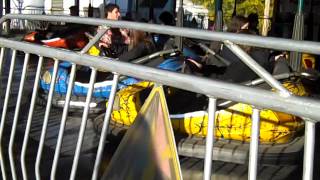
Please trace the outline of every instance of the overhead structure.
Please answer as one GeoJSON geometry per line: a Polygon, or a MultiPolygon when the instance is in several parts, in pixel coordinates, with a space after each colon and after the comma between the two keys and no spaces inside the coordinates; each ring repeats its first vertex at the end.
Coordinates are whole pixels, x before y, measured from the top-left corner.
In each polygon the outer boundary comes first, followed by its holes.
{"type": "Polygon", "coordinates": [[[0,0],[0,19],[2,17],[3,13],[3,0],[0,0]]]}
{"type": "Polygon", "coordinates": [[[222,31],[223,29],[223,17],[222,6],[223,0],[216,0],[215,3],[215,30],[218,31],[222,31]]]}
{"type": "MultiPolygon", "coordinates": [[[[183,4],[183,0],[179,0],[179,5],[178,9],[177,18],[176,26],[181,27],[183,27],[184,13],[183,4]]],[[[182,37],[177,37],[176,39],[176,43],[179,49],[182,49],[183,48],[182,37]]]]}
{"type": "Polygon", "coordinates": [[[269,27],[270,23],[269,25],[270,11],[270,2],[271,4],[270,0],[265,0],[264,16],[263,17],[263,25],[261,35],[263,36],[267,36],[269,27]]]}
{"type": "MultiPolygon", "coordinates": [[[[299,0],[297,11],[295,16],[293,32],[292,37],[292,39],[297,40],[303,40],[304,38],[304,17],[303,12],[304,4],[304,0],[299,0]]],[[[297,52],[291,52],[290,55],[290,65],[293,70],[297,72],[301,71],[301,64],[302,54],[297,52]]]]}
{"type": "Polygon", "coordinates": [[[237,8],[237,0],[234,0],[234,7],[232,15],[232,17],[236,16],[237,12],[236,14],[237,8]]]}

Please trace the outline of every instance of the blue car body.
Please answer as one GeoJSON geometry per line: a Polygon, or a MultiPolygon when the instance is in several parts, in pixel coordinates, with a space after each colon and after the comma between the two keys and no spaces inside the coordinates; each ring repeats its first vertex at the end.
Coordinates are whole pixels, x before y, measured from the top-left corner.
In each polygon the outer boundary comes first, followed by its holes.
{"type": "MultiPolygon", "coordinates": [[[[59,65],[56,83],[55,86],[55,93],[59,94],[64,95],[67,93],[67,89],[69,80],[69,74],[67,68],[71,66],[71,64],[67,62],[63,62],[59,64],[59,65]]],[[[106,80],[108,81],[99,82],[94,85],[93,97],[102,98],[108,98],[110,94],[112,80],[106,80]]],[[[177,57],[173,57],[171,58],[166,60],[157,66],[157,68],[173,71],[177,71],[181,69],[182,65],[182,63],[177,57]]],[[[85,83],[75,82],[72,93],[76,96],[86,96],[86,95],[88,91],[88,84],[85,83]]],[[[130,85],[137,83],[142,80],[140,80],[135,78],[129,77],[120,81],[118,84],[118,90],[122,89],[130,85]]],[[[41,88],[45,91],[49,91],[50,87],[50,82],[47,82],[42,79],[41,78],[40,84],[41,88]]],[[[53,71],[53,67],[48,70],[51,75],[52,75],[53,71]]]]}

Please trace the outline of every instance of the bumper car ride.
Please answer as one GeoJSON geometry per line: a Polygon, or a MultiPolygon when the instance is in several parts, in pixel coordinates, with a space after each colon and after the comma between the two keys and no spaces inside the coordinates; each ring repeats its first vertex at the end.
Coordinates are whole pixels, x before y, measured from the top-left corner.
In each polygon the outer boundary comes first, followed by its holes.
{"type": "MultiPolygon", "coordinates": [[[[179,155],[201,158],[205,157],[205,138],[207,134],[208,116],[206,108],[202,107],[207,103],[206,97],[202,98],[193,93],[169,88],[166,93],[170,116],[173,128],[176,133],[176,137],[179,155]],[[179,109],[175,107],[175,103],[180,105],[179,109]],[[194,103],[200,101],[204,103],[194,103]],[[189,101],[184,100],[189,99],[189,101]]],[[[267,164],[296,164],[299,160],[303,147],[303,135],[304,121],[299,117],[280,112],[265,109],[260,112],[260,162],[267,164]]],[[[234,103],[226,107],[218,107],[215,118],[215,132],[214,159],[229,162],[241,163],[244,164],[248,162],[249,154],[249,145],[251,130],[251,122],[252,106],[241,103],[234,103]]],[[[117,94],[112,113],[112,119],[109,129],[114,137],[121,136],[133,123],[147,95],[154,83],[143,81],[120,90],[117,94]]],[[[308,96],[307,91],[299,78],[295,77],[282,81],[282,83],[294,95],[301,96],[308,96]]],[[[98,116],[94,121],[96,130],[100,132],[103,123],[103,116],[98,116]]]]}
{"type": "MultiPolygon", "coordinates": [[[[59,64],[55,87],[54,92],[55,92],[53,97],[52,104],[57,107],[63,107],[65,103],[65,98],[69,81],[69,72],[68,68],[72,67],[70,63],[63,62],[59,64]]],[[[112,79],[110,80],[106,80],[95,83],[92,98],[90,105],[90,112],[95,113],[100,112],[105,109],[105,103],[108,98],[110,94],[112,83],[112,79]]],[[[76,80],[73,87],[71,100],[70,103],[70,110],[82,110],[85,104],[85,98],[88,92],[89,84],[81,81],[80,82],[76,80]]],[[[40,98],[46,100],[50,87],[51,78],[52,78],[53,69],[51,66],[43,75],[40,81],[40,85],[41,89],[40,98]]],[[[165,70],[176,71],[180,70],[182,65],[178,58],[173,57],[165,60],[156,67],[165,70]]],[[[117,90],[123,89],[135,84],[139,83],[141,80],[132,77],[128,77],[118,82],[117,90]]],[[[76,76],[86,77],[90,77],[90,70],[86,71],[77,71],[76,76]]],[[[106,74],[101,75],[105,77],[101,79],[107,79],[110,77],[110,73],[106,74]]]]}

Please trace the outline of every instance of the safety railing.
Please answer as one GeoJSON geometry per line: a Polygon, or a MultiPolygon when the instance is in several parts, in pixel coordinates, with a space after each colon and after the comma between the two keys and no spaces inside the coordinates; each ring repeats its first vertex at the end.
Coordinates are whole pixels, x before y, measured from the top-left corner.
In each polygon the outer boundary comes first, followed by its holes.
{"type": "Polygon", "coordinates": [[[75,76],[75,72],[78,65],[90,67],[92,70],[84,109],[71,172],[70,179],[75,179],[89,111],[89,107],[96,77],[97,71],[106,71],[114,73],[111,93],[109,99],[98,149],[92,179],[97,179],[106,137],[116,89],[120,75],[130,76],[182,89],[207,95],[209,99],[209,118],[204,171],[204,179],[210,179],[211,175],[213,139],[214,131],[214,120],[218,98],[249,104],[253,106],[250,151],[249,166],[249,179],[256,179],[257,174],[260,110],[265,108],[295,115],[301,117],[306,121],[305,131],[304,169],[303,179],[312,179],[313,169],[312,161],[314,153],[315,123],[319,121],[320,102],[309,98],[291,95],[269,74],[237,46],[233,43],[267,48],[320,54],[320,43],[307,41],[302,41],[245,35],[235,35],[230,33],[212,32],[191,29],[121,21],[111,21],[99,19],[57,16],[15,15],[11,14],[3,17],[0,21],[1,23],[9,19],[21,19],[47,21],[57,21],[103,26],[106,30],[97,34],[86,46],[81,52],[75,52],[47,47],[0,38],[1,53],[0,55],[1,65],[4,60],[4,49],[12,49],[13,53],[6,88],[6,92],[1,116],[0,133],[0,158],[2,178],[7,179],[7,169],[5,161],[3,146],[3,135],[6,118],[17,51],[25,52],[25,57],[13,123],[8,151],[12,178],[17,180],[17,175],[13,152],[18,119],[28,60],[31,54],[39,55],[39,60],[35,78],[33,90],[24,137],[21,158],[22,175],[24,179],[29,179],[25,161],[27,147],[34,108],[37,95],[41,69],[44,57],[54,58],[54,65],[41,134],[39,146],[35,164],[35,171],[36,179],[41,179],[40,165],[51,107],[51,103],[55,86],[59,60],[66,60],[72,63],[69,82],[60,127],[51,173],[51,179],[55,179],[62,142],[75,76]],[[113,60],[108,58],[91,56],[86,54],[88,50],[103,34],[107,30],[106,26],[134,29],[152,32],[207,40],[222,41],[264,80],[279,92],[273,92],[220,81],[152,68],[113,60]]]}

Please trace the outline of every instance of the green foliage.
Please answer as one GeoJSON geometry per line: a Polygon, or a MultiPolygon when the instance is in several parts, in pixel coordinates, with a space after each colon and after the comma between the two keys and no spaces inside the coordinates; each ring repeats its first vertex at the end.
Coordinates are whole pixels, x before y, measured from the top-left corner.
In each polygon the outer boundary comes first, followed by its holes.
{"type": "MultiPolygon", "coordinates": [[[[236,14],[238,15],[242,15],[246,17],[251,13],[258,13],[259,17],[262,18],[264,14],[264,8],[265,0],[237,0],[237,9],[236,14]]],[[[227,23],[230,19],[232,15],[234,8],[234,1],[236,0],[223,0],[223,7],[224,18],[227,23]]],[[[214,19],[215,4],[215,0],[192,0],[192,2],[199,5],[203,5],[204,7],[208,8],[209,12],[210,19],[214,19]]],[[[272,16],[272,14],[273,0],[271,0],[270,16],[272,16]]]]}

